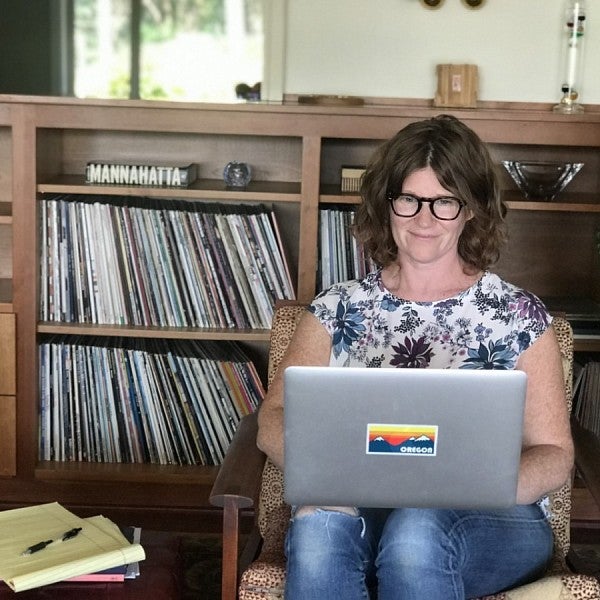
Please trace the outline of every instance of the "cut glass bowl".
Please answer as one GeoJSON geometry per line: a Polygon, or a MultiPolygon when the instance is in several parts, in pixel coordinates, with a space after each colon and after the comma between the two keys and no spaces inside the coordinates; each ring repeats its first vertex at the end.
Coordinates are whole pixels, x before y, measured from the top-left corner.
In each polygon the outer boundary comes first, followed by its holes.
{"type": "Polygon", "coordinates": [[[585,163],[548,162],[538,161],[501,161],[504,166],[521,191],[528,199],[549,201],[566,188],[585,163]]]}

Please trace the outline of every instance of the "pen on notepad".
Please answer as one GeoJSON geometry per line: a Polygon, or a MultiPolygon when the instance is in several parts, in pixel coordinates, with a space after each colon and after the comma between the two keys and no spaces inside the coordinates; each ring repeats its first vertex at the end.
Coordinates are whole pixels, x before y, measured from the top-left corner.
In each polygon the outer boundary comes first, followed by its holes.
{"type": "Polygon", "coordinates": [[[82,529],[81,527],[76,527],[66,532],[59,538],[55,540],[53,539],[49,540],[41,541],[29,547],[24,551],[23,550],[22,555],[27,555],[32,554],[44,549],[49,545],[56,542],[63,542],[73,538],[77,536],[82,529]]]}

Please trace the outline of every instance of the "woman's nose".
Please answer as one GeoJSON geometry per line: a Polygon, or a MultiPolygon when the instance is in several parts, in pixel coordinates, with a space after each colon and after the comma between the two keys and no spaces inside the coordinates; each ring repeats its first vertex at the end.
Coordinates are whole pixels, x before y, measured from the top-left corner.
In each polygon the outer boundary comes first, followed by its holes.
{"type": "Polygon", "coordinates": [[[427,203],[423,203],[420,210],[414,218],[416,219],[419,225],[424,226],[429,226],[436,221],[436,219],[431,210],[431,204],[427,203]]]}

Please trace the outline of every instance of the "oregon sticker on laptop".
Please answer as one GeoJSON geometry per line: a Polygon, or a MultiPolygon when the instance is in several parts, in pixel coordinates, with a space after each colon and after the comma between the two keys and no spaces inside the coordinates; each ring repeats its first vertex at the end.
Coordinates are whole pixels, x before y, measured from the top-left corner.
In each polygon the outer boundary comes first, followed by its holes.
{"type": "Polygon", "coordinates": [[[367,428],[367,439],[366,450],[367,454],[394,454],[416,456],[435,456],[437,448],[436,442],[438,431],[438,425],[383,424],[376,424],[368,423],[367,428]]]}

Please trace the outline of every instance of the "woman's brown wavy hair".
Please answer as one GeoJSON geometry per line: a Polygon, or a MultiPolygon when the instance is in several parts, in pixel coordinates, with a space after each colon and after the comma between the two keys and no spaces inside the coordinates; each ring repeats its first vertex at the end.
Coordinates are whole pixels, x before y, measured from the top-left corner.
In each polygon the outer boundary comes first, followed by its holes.
{"type": "Polygon", "coordinates": [[[377,149],[367,166],[361,185],[362,201],[356,212],[353,233],[367,254],[377,265],[386,266],[396,260],[397,248],[391,233],[389,197],[395,197],[401,193],[404,180],[413,172],[429,166],[433,169],[441,185],[458,198],[466,202],[465,209],[474,217],[467,221],[458,243],[458,252],[462,259],[477,270],[485,270],[498,260],[501,247],[506,238],[506,207],[501,198],[496,168],[486,146],[473,130],[453,116],[440,115],[433,118],[411,123],[377,149]]]}

